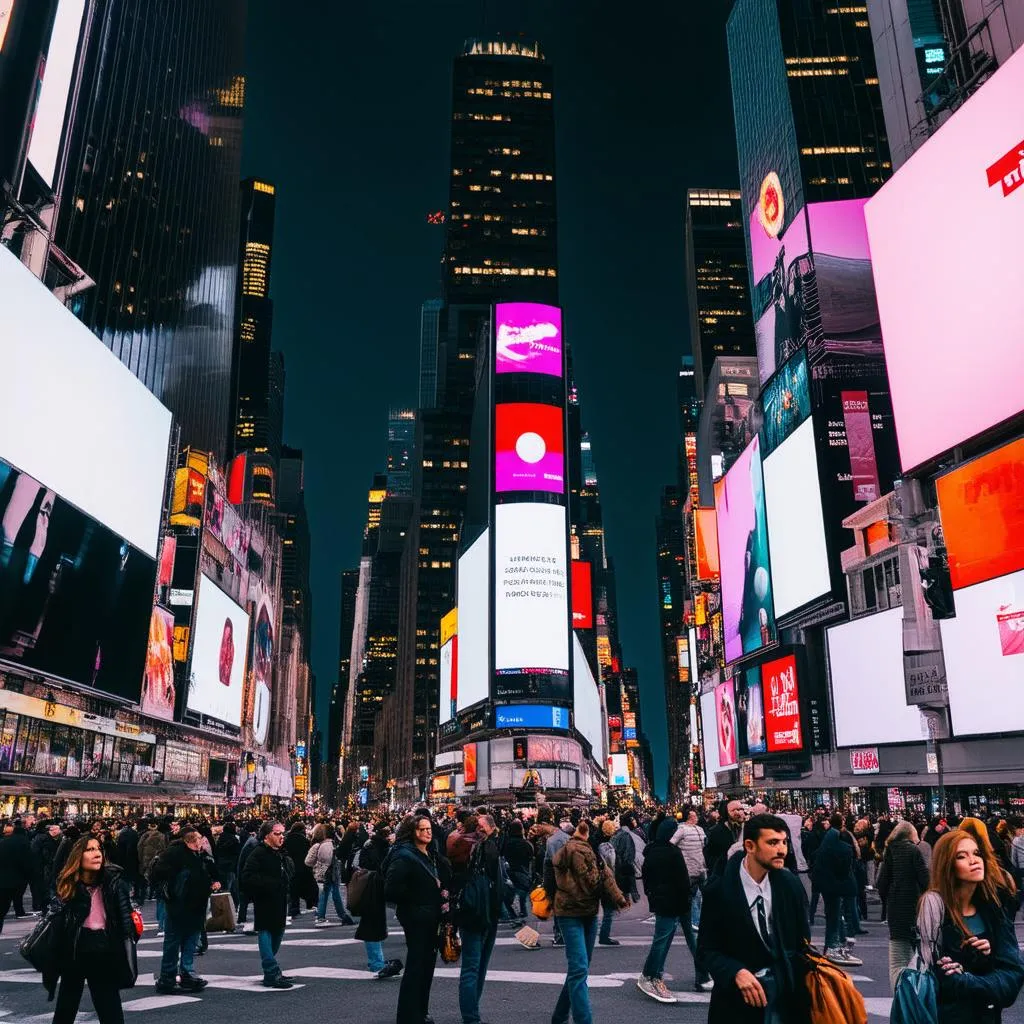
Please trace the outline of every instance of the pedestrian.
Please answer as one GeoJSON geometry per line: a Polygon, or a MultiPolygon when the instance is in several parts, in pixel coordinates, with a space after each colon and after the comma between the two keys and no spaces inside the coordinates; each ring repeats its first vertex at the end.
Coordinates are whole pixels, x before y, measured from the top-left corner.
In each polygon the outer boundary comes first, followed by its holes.
{"type": "Polygon", "coordinates": [[[720,820],[708,832],[705,856],[709,877],[721,873],[728,859],[728,852],[733,845],[740,840],[746,815],[745,809],[741,801],[734,799],[720,802],[720,820]]]}
{"type": "Polygon", "coordinates": [[[1013,926],[1003,913],[996,884],[987,874],[986,862],[972,834],[960,829],[945,832],[934,845],[929,891],[922,897],[916,921],[920,937],[922,968],[933,969],[938,979],[938,1024],[999,1024],[1002,1010],[1014,1004],[1024,982],[1024,970],[1013,926]]]}
{"type": "Polygon", "coordinates": [[[368,970],[375,974],[379,980],[395,977],[404,969],[401,959],[385,959],[382,943],[388,938],[386,907],[384,896],[384,863],[391,849],[391,832],[387,825],[382,824],[377,827],[359,852],[359,868],[370,874],[360,906],[361,914],[354,938],[363,942],[367,957],[368,970]]]}
{"type": "Polygon", "coordinates": [[[621,910],[631,905],[629,899],[619,888],[612,873],[594,852],[589,842],[589,823],[581,819],[572,835],[555,854],[552,861],[556,884],[554,912],[564,940],[567,963],[567,973],[551,1019],[553,1024],[567,1024],[571,1012],[575,1024],[592,1024],[588,987],[589,968],[597,935],[597,913],[602,899],[609,899],[621,910]]]}
{"type": "MultiPolygon", "coordinates": [[[[153,864],[159,855],[168,847],[168,836],[160,830],[158,821],[152,817],[145,820],[145,828],[138,840],[137,850],[139,869],[142,884],[140,903],[144,904],[147,897],[156,895],[155,887],[150,883],[150,872],[153,864]]],[[[159,930],[163,931],[163,917],[162,900],[157,896],[157,914],[159,930]]]]}
{"type": "Polygon", "coordinates": [[[226,821],[220,834],[216,837],[213,848],[213,855],[217,871],[223,890],[231,894],[232,898],[237,906],[239,901],[238,884],[238,862],[242,844],[237,835],[237,827],[233,821],[226,821]]]}
{"type": "Polygon", "coordinates": [[[914,827],[909,821],[901,821],[892,830],[887,837],[882,865],[877,876],[877,890],[887,910],[886,918],[889,934],[889,973],[891,985],[894,991],[898,973],[910,963],[915,949],[915,931],[918,902],[929,885],[929,872],[918,844],[920,839],[914,827]]]}
{"type": "Polygon", "coordinates": [[[326,914],[329,903],[333,901],[333,906],[341,924],[354,926],[355,922],[346,910],[341,893],[341,865],[336,852],[334,827],[328,824],[320,823],[314,829],[310,848],[306,856],[305,866],[312,870],[314,879],[319,887],[319,896],[314,927],[324,927],[328,925],[326,914]]]}
{"type": "Polygon", "coordinates": [[[743,849],[731,857],[718,877],[712,877],[706,888],[698,942],[698,963],[711,974],[714,982],[707,1024],[806,1024],[793,959],[811,938],[804,889],[798,877],[784,867],[788,849],[786,825],[775,815],[752,816],[743,827],[743,849]]]}
{"type": "Polygon", "coordinates": [[[3,929],[4,920],[13,902],[16,919],[27,916],[22,903],[23,894],[32,879],[33,871],[31,840],[22,818],[14,818],[12,824],[12,831],[0,840],[0,934],[3,929]]]}
{"type": "Polygon", "coordinates": [[[243,933],[253,933],[253,927],[247,923],[248,910],[250,905],[250,900],[242,882],[245,864],[249,855],[259,844],[258,834],[263,822],[257,819],[249,823],[247,827],[247,836],[242,845],[239,855],[237,871],[239,892],[239,906],[237,930],[243,933]]]}
{"type": "Polygon", "coordinates": [[[506,908],[510,915],[514,916],[515,902],[518,897],[519,909],[518,914],[520,920],[525,920],[527,913],[527,903],[531,888],[534,852],[532,844],[525,838],[523,823],[519,820],[513,820],[509,823],[507,838],[504,849],[511,891],[506,900],[506,908]]]}
{"type": "Polygon", "coordinates": [[[54,895],[56,879],[53,869],[55,857],[60,844],[61,834],[60,826],[54,822],[40,822],[36,836],[31,839],[31,849],[33,873],[33,911],[44,911],[54,895]]]}
{"type": "MultiPolygon", "coordinates": [[[[558,828],[549,835],[546,843],[542,871],[542,882],[548,901],[554,906],[557,887],[553,863],[554,858],[560,849],[567,843],[575,828],[569,816],[562,816],[558,828]]],[[[564,938],[561,932],[558,917],[553,915],[553,947],[565,947],[564,938]]]]}
{"type": "Polygon", "coordinates": [[[691,931],[694,941],[694,945],[689,944],[691,951],[695,949],[695,932],[698,925],[703,891],[707,878],[707,869],[704,854],[706,835],[699,825],[697,812],[690,807],[683,814],[670,841],[681,850],[686,864],[690,883],[691,920],[693,924],[691,931]]]}
{"type": "Polygon", "coordinates": [[[53,1024],[73,1024],[77,1016],[84,988],[87,983],[99,1024],[123,1024],[124,1018],[119,989],[134,987],[137,977],[136,932],[132,917],[131,889],[122,869],[106,860],[101,841],[90,834],[76,841],[56,882],[56,894],[60,904],[60,936],[52,971],[44,969],[43,981],[51,997],[59,979],[53,1024]]]}
{"type": "Polygon", "coordinates": [[[1008,918],[1013,923],[1018,907],[1018,899],[1016,882],[1011,872],[998,855],[992,843],[990,833],[986,825],[977,818],[967,817],[960,822],[959,829],[965,831],[975,839],[982,857],[985,862],[987,888],[994,893],[1008,918]]]}
{"type": "Polygon", "coordinates": [[[302,915],[300,901],[304,899],[309,910],[317,906],[319,899],[319,892],[311,869],[306,866],[305,861],[311,844],[306,836],[305,827],[301,820],[294,820],[287,832],[283,849],[294,865],[294,869],[289,896],[288,918],[292,918],[302,915]]]}
{"type": "Polygon", "coordinates": [[[396,905],[396,915],[404,931],[407,948],[407,961],[402,979],[397,1008],[397,1024],[435,1024],[429,1014],[429,1002],[438,947],[438,937],[443,908],[447,907],[450,872],[446,860],[438,858],[432,849],[433,827],[430,818],[411,815],[403,819],[398,830],[393,849],[385,864],[385,902],[396,905]]]}
{"type": "Polygon", "coordinates": [[[286,828],[281,822],[269,821],[261,826],[257,844],[247,856],[241,878],[241,885],[254,906],[254,922],[263,973],[262,986],[277,989],[293,988],[294,981],[283,974],[276,958],[285,932],[291,882],[293,877],[290,859],[283,849],[286,839],[286,828]]]}
{"type": "Polygon", "coordinates": [[[155,987],[159,994],[175,994],[178,984],[183,992],[200,992],[208,983],[195,973],[194,960],[200,944],[210,893],[220,890],[221,886],[212,869],[212,862],[203,856],[201,834],[191,825],[180,831],[180,837],[170,844],[151,867],[151,876],[155,885],[162,886],[165,905],[165,918],[162,956],[159,975],[155,987]]]}
{"type": "MultiPolygon", "coordinates": [[[[594,833],[597,829],[597,820],[591,824],[591,846],[597,841],[596,852],[598,856],[608,868],[614,877],[616,877],[617,855],[615,846],[613,841],[619,830],[615,821],[611,818],[606,818],[601,821],[599,834],[595,837],[594,833]]],[[[602,915],[598,940],[599,944],[610,946],[622,945],[619,941],[612,938],[611,930],[615,912],[614,904],[607,900],[602,900],[602,915]]]]}
{"type": "Polygon", "coordinates": [[[139,834],[130,818],[116,836],[117,862],[123,869],[126,879],[132,887],[134,898],[138,901],[141,894],[140,873],[140,867],[138,853],[139,834]]]}
{"type": "Polygon", "coordinates": [[[846,943],[843,919],[843,901],[854,897],[856,892],[853,870],[853,846],[842,839],[842,817],[837,814],[831,819],[829,828],[825,832],[813,861],[812,876],[815,887],[821,894],[825,909],[826,929],[824,956],[834,964],[844,967],[862,965],[862,961],[851,953],[846,943]]]}

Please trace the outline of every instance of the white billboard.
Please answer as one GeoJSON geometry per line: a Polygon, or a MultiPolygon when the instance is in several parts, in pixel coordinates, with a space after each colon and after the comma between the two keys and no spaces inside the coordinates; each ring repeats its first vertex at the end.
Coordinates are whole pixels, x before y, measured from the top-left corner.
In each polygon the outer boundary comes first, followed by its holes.
{"type": "Polygon", "coordinates": [[[453,717],[453,706],[455,702],[450,698],[453,691],[453,681],[457,680],[455,660],[457,653],[457,637],[453,637],[440,647],[439,656],[440,689],[439,704],[439,724],[443,724],[453,717]]]}
{"type": "Polygon", "coordinates": [[[959,736],[1024,730],[1024,570],[959,590],[955,594],[956,617],[940,621],[953,732],[959,736]]]}
{"type": "Polygon", "coordinates": [[[568,671],[570,640],[567,567],[567,525],[565,507],[549,504],[516,503],[498,505],[495,510],[495,671],[568,671]]]}
{"type": "Polygon", "coordinates": [[[489,687],[489,531],[485,531],[459,558],[457,574],[458,624],[457,657],[457,710],[460,711],[489,697],[489,687]]]}
{"type": "Polygon", "coordinates": [[[594,679],[579,639],[573,632],[573,690],[574,722],[576,730],[591,744],[594,761],[599,765],[605,764],[606,738],[605,720],[602,711],[598,685],[594,679]]]}
{"type": "Polygon", "coordinates": [[[906,705],[903,642],[903,608],[894,608],[880,613],[863,617],[827,630],[830,669],[837,747],[871,746],[922,741],[923,737],[921,717],[917,707],[906,705]]]}
{"type": "Polygon", "coordinates": [[[189,711],[211,718],[237,728],[241,726],[241,711],[249,633],[249,616],[245,610],[220,589],[213,580],[203,574],[200,580],[194,623],[187,702],[186,706],[189,711]]]}
{"type": "Polygon", "coordinates": [[[148,555],[156,559],[163,501],[171,414],[120,361],[37,280],[6,247],[0,246],[0,380],[0,457],[32,477],[148,555]]]}
{"type": "Polygon", "coordinates": [[[628,787],[630,783],[628,760],[628,755],[623,753],[618,753],[609,755],[608,762],[609,771],[608,775],[610,787],[628,787]]]}
{"type": "Polygon", "coordinates": [[[716,774],[723,770],[720,762],[717,729],[716,698],[715,690],[700,695],[701,726],[700,742],[705,775],[704,782],[705,788],[716,789],[716,774]]]}
{"type": "Polygon", "coordinates": [[[809,418],[764,460],[764,477],[770,556],[776,618],[780,618],[832,591],[817,462],[813,420],[809,418]]]}

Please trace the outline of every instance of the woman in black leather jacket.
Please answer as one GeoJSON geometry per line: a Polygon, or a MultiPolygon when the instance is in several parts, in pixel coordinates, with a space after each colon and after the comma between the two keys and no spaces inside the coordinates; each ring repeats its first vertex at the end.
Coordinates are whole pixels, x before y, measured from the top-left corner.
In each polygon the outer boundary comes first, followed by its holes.
{"type": "Polygon", "coordinates": [[[84,987],[87,982],[99,1024],[124,1024],[119,989],[133,987],[137,978],[136,933],[132,918],[130,887],[120,868],[107,862],[100,840],[90,836],[79,839],[72,849],[57,881],[57,897],[60,902],[61,936],[52,973],[44,972],[44,982],[51,996],[60,978],[53,1024],[72,1024],[76,1019],[84,987]]]}

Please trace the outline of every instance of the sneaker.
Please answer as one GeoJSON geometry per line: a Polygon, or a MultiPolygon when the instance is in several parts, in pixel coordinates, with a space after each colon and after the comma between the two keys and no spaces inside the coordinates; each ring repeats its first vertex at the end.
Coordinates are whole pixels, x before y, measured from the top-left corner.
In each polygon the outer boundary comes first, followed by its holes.
{"type": "Polygon", "coordinates": [[[198,976],[183,974],[180,979],[180,986],[183,991],[188,992],[200,992],[208,986],[208,981],[198,976]]]}
{"type": "Polygon", "coordinates": [[[176,993],[177,986],[176,979],[172,978],[171,979],[159,978],[155,984],[155,990],[158,994],[167,995],[171,995],[176,993]]]}
{"type": "Polygon", "coordinates": [[[242,925],[242,934],[255,934],[255,928],[254,923],[247,923],[242,925]]]}
{"type": "Polygon", "coordinates": [[[676,1003],[677,999],[667,988],[663,980],[662,978],[650,980],[655,993],[655,997],[659,1002],[666,1003],[676,1003]]]}
{"type": "Polygon", "coordinates": [[[165,936],[165,931],[161,930],[158,930],[156,934],[156,938],[161,938],[165,936]]]}
{"type": "Polygon", "coordinates": [[[293,920],[292,916],[286,916],[286,925],[291,925],[293,921],[293,920]]]}
{"type": "Polygon", "coordinates": [[[847,949],[840,947],[833,947],[825,951],[825,958],[830,962],[841,967],[853,967],[862,966],[863,961],[851,955],[847,949]]]}
{"type": "Polygon", "coordinates": [[[276,989],[289,989],[294,986],[294,982],[283,975],[279,975],[271,978],[264,978],[261,984],[265,987],[276,989]]]}
{"type": "Polygon", "coordinates": [[[382,980],[394,977],[402,972],[404,964],[399,960],[389,960],[383,969],[376,974],[377,979],[382,980]]]}
{"type": "Polygon", "coordinates": [[[598,944],[602,946],[621,946],[621,941],[611,938],[607,939],[600,939],[598,944]]]}
{"type": "Polygon", "coordinates": [[[565,946],[564,938],[557,938],[553,940],[552,945],[557,948],[561,948],[565,946]]]}
{"type": "Polygon", "coordinates": [[[637,988],[644,994],[650,998],[659,1000],[652,980],[645,976],[640,976],[637,982],[637,988]]]}
{"type": "Polygon", "coordinates": [[[709,979],[702,981],[697,981],[693,989],[697,992],[708,992],[713,990],[714,984],[713,979],[709,979]]]}
{"type": "Polygon", "coordinates": [[[850,936],[848,936],[843,943],[843,948],[847,948],[856,945],[856,939],[850,936]]]}
{"type": "Polygon", "coordinates": [[[344,918],[341,919],[340,924],[343,926],[353,926],[357,923],[350,915],[346,914],[344,918]]]}
{"type": "Polygon", "coordinates": [[[325,919],[316,919],[314,922],[314,928],[320,928],[329,927],[329,922],[325,919]]]}

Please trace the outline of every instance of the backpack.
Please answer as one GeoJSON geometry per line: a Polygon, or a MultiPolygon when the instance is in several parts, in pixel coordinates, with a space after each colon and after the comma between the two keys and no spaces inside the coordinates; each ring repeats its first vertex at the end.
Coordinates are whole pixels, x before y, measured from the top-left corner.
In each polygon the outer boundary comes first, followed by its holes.
{"type": "Polygon", "coordinates": [[[486,931],[490,926],[492,919],[491,899],[493,883],[487,874],[483,853],[484,841],[476,845],[471,854],[468,867],[469,873],[458,899],[458,917],[460,925],[476,931],[486,931]]]}
{"type": "Polygon", "coordinates": [[[890,1014],[890,1024],[937,1024],[937,987],[934,975],[929,971],[910,966],[901,970],[897,977],[890,1014]]]}
{"type": "Polygon", "coordinates": [[[867,1012],[864,1000],[847,974],[829,961],[811,946],[807,944],[801,958],[804,971],[804,984],[808,1002],[808,1024],[867,1024],[867,1012]]]}

